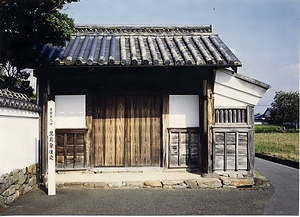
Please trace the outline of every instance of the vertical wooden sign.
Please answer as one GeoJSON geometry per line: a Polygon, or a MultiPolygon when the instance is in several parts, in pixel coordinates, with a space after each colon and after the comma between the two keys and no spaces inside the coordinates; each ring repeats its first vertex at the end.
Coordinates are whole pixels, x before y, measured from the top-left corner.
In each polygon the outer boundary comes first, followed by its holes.
{"type": "Polygon", "coordinates": [[[55,121],[54,123],[55,117],[55,103],[52,99],[51,101],[48,101],[48,108],[47,115],[48,125],[47,130],[48,130],[47,134],[48,152],[48,195],[56,195],[56,188],[55,169],[55,121]]]}

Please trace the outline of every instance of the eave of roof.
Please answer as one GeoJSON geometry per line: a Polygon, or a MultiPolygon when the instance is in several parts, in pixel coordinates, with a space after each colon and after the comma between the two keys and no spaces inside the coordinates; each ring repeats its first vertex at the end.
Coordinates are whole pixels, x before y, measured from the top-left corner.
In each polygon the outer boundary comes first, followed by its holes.
{"type": "Polygon", "coordinates": [[[191,66],[210,66],[227,68],[228,67],[236,68],[241,66],[242,64],[229,48],[225,45],[218,35],[213,33],[212,25],[206,25],[204,26],[78,26],[76,32],[71,36],[71,40],[67,42],[65,46],[61,47],[57,47],[50,44],[44,46],[39,61],[47,61],[54,65],[67,66],[73,65],[77,66],[176,66],[184,65],[191,66]]]}

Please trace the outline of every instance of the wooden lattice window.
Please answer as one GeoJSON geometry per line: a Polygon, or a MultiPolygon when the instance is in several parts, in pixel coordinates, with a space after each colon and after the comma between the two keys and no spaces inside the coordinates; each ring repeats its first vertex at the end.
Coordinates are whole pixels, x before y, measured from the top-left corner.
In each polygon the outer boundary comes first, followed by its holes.
{"type": "Polygon", "coordinates": [[[217,124],[236,123],[242,123],[246,124],[248,120],[247,113],[247,109],[245,108],[217,108],[219,109],[215,109],[215,123],[217,124]]]}

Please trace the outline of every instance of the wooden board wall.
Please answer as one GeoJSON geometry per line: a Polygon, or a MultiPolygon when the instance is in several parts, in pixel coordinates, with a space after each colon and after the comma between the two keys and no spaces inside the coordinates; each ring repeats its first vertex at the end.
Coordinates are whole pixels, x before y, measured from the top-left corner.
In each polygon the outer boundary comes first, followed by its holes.
{"type": "Polygon", "coordinates": [[[216,115],[216,120],[215,124],[212,129],[213,141],[213,171],[246,171],[251,174],[253,174],[254,168],[254,123],[253,106],[248,106],[245,108],[236,108],[232,107],[220,108],[216,108],[215,117],[216,115]]]}
{"type": "Polygon", "coordinates": [[[92,141],[94,148],[93,161],[94,167],[137,166],[161,166],[161,119],[162,115],[161,106],[162,101],[161,97],[155,96],[93,96],[93,120],[92,141]]]}

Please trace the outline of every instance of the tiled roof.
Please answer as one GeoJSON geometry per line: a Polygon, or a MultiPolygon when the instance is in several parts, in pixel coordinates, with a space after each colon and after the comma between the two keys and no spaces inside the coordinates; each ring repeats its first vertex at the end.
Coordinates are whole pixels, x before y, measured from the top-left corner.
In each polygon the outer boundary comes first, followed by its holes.
{"type": "Polygon", "coordinates": [[[39,106],[33,103],[31,103],[29,98],[24,94],[19,93],[11,91],[6,90],[4,89],[0,89],[0,107],[7,107],[17,109],[19,109],[31,111],[38,112],[41,110],[39,106]]]}
{"type": "Polygon", "coordinates": [[[45,60],[57,65],[110,65],[121,65],[125,66],[136,65],[159,66],[168,65],[188,65],[207,66],[236,67],[241,66],[241,62],[223,42],[218,35],[213,33],[212,25],[206,26],[187,26],[181,27],[171,26],[167,27],[161,26],[78,26],[76,33],[72,35],[71,40],[63,47],[58,47],[50,45],[45,45],[41,54],[40,60],[45,60]]]}

